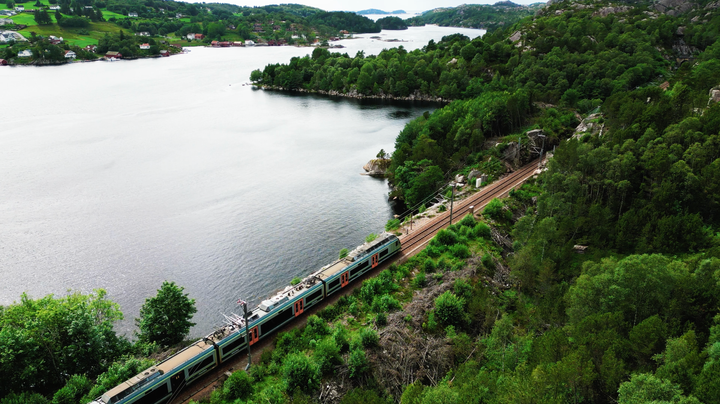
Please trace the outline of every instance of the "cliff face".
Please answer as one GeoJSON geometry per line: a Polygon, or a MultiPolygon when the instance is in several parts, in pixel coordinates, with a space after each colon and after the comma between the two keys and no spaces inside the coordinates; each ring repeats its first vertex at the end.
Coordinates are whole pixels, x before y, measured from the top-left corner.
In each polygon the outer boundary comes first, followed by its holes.
{"type": "Polygon", "coordinates": [[[391,160],[389,159],[373,159],[363,166],[363,168],[369,176],[385,177],[387,173],[387,170],[390,164],[391,160]]]}

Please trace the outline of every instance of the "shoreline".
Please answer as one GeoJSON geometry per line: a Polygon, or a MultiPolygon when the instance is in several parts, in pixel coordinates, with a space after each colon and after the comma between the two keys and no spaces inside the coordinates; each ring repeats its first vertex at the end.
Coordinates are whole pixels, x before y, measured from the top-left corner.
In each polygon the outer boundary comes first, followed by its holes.
{"type": "Polygon", "coordinates": [[[445,104],[450,104],[453,100],[445,99],[441,97],[437,97],[421,94],[412,94],[406,97],[400,97],[392,95],[383,94],[379,95],[367,95],[356,93],[358,92],[345,93],[333,90],[329,91],[321,90],[309,90],[301,88],[295,89],[289,89],[278,86],[270,86],[259,84],[251,83],[252,86],[256,88],[268,91],[278,91],[295,92],[311,94],[317,94],[326,96],[330,96],[346,98],[361,99],[389,100],[396,101],[408,101],[433,102],[445,104]]]}

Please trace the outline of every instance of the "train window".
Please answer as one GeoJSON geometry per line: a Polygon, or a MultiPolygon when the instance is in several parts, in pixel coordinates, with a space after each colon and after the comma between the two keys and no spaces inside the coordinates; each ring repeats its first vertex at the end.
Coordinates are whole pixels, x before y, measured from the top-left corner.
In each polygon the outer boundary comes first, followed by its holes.
{"type": "Polygon", "coordinates": [[[133,404],[156,404],[164,398],[166,398],[169,394],[166,382],[155,389],[147,391],[144,396],[143,396],[136,401],[133,401],[133,404]]]}
{"type": "Polygon", "coordinates": [[[212,355],[200,362],[192,366],[188,369],[188,374],[191,378],[194,374],[203,369],[209,365],[215,362],[215,360],[214,355],[212,355]]]}
{"type": "Polygon", "coordinates": [[[236,340],[222,347],[223,356],[227,355],[227,354],[240,345],[245,343],[245,338],[242,336],[240,336],[236,338],[236,340]]]}
{"type": "Polygon", "coordinates": [[[322,296],[323,292],[322,288],[318,288],[318,290],[312,293],[305,298],[306,302],[310,303],[314,301],[318,298],[322,296]]]}
{"type": "Polygon", "coordinates": [[[340,282],[340,280],[341,279],[337,278],[336,279],[328,283],[328,290],[331,290],[338,286],[340,282]]]}
{"type": "Polygon", "coordinates": [[[387,255],[389,251],[390,250],[385,249],[387,250],[382,251],[380,254],[380,258],[382,258],[386,256],[387,256],[387,255]]]}
{"type": "Polygon", "coordinates": [[[260,325],[263,336],[264,335],[270,332],[290,319],[294,317],[291,306],[279,312],[279,313],[272,318],[264,322],[260,325]]]}

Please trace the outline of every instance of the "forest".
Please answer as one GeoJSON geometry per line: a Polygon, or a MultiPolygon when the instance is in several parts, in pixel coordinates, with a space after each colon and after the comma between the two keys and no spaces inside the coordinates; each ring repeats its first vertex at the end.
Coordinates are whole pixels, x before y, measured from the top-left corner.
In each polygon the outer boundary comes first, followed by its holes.
{"type": "Polygon", "coordinates": [[[510,1],[501,1],[491,5],[464,4],[457,7],[447,8],[438,8],[427,11],[417,16],[407,19],[408,25],[417,26],[421,26],[427,24],[436,24],[442,26],[448,26],[472,28],[482,28],[492,30],[512,24],[522,18],[534,15],[545,3],[537,3],[527,6],[518,5],[510,1]]]}

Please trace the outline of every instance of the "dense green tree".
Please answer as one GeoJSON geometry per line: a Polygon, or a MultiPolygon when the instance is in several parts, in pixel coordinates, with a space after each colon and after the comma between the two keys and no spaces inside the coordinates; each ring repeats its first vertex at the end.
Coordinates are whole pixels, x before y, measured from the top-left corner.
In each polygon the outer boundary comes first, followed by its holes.
{"type": "Polygon", "coordinates": [[[174,282],[164,281],[156,296],[146,299],[145,303],[140,310],[140,316],[136,321],[139,331],[137,335],[140,341],[157,343],[163,346],[169,346],[181,342],[194,324],[190,321],[197,310],[195,306],[195,300],[189,298],[187,293],[183,293],[184,287],[177,286],[174,282]]]}

